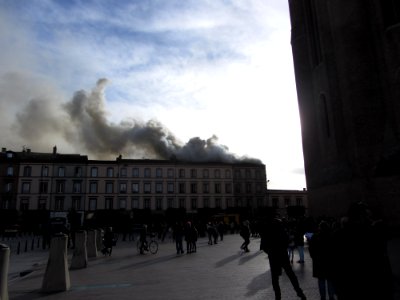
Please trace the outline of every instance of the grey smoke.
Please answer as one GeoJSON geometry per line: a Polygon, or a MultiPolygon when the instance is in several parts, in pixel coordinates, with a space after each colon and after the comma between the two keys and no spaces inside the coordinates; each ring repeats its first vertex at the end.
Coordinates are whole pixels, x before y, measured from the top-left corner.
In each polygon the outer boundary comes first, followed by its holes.
{"type": "MultiPolygon", "coordinates": [[[[61,139],[75,151],[86,152],[90,158],[101,159],[109,159],[121,154],[126,158],[175,159],[183,161],[200,162],[241,162],[262,163],[257,159],[237,156],[229,151],[228,147],[218,143],[218,139],[215,135],[206,140],[196,137],[192,138],[185,144],[181,143],[164,125],[154,119],[146,122],[140,122],[136,120],[126,120],[118,124],[112,124],[107,119],[107,112],[105,108],[104,90],[107,83],[107,79],[99,79],[94,89],[89,92],[83,90],[76,92],[70,101],[59,106],[59,102],[51,101],[49,96],[38,96],[30,100],[26,106],[16,114],[16,121],[13,129],[18,134],[19,138],[34,147],[47,144],[49,148],[54,142],[61,139]]],[[[63,147],[58,145],[58,149],[62,151],[63,147]]]]}
{"type": "Polygon", "coordinates": [[[69,151],[73,149],[66,140],[66,135],[74,136],[70,129],[68,117],[60,108],[59,104],[62,100],[57,91],[53,88],[51,84],[47,84],[43,79],[33,75],[19,72],[9,72],[0,76],[0,125],[2,129],[0,132],[0,138],[2,146],[19,151],[23,145],[28,145],[32,148],[38,151],[44,151],[48,150],[55,140],[61,146],[69,151]]]}

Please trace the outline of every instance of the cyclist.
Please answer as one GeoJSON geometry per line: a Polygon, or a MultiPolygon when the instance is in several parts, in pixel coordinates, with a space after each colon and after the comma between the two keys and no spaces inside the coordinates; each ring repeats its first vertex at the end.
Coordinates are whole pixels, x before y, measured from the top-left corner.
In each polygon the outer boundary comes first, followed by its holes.
{"type": "Polygon", "coordinates": [[[144,250],[148,251],[148,243],[146,238],[147,236],[147,225],[145,224],[144,223],[140,231],[140,254],[144,254],[144,250]]]}

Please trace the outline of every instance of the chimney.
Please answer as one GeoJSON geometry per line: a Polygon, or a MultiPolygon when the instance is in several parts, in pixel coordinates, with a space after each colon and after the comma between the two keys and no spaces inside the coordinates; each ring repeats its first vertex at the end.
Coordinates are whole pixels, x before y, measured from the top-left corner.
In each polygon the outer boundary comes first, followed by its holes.
{"type": "Polygon", "coordinates": [[[53,148],[53,155],[56,155],[57,153],[57,148],[55,145],[53,148]]]}
{"type": "Polygon", "coordinates": [[[3,154],[4,153],[5,153],[7,149],[4,147],[2,149],[3,154]]]}

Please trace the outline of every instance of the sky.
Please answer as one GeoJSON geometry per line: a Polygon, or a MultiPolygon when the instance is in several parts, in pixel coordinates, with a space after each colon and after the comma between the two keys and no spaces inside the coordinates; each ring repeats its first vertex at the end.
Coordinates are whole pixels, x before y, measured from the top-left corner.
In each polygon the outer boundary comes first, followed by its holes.
{"type": "Polygon", "coordinates": [[[261,162],[266,165],[268,189],[302,189],[306,187],[301,139],[301,132],[290,40],[290,21],[287,1],[273,0],[122,0],[116,1],[96,0],[0,0],[0,146],[16,151],[29,148],[34,152],[51,152],[55,144],[59,153],[79,153],[93,159],[115,159],[120,153],[125,158],[167,158],[172,155],[184,159],[206,159],[212,156],[221,159],[261,162]]]}

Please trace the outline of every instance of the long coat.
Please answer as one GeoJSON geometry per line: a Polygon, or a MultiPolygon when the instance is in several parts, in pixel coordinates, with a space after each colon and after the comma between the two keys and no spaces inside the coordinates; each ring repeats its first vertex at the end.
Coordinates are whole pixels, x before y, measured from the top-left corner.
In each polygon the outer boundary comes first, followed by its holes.
{"type": "Polygon", "coordinates": [[[334,256],[332,246],[333,246],[332,237],[330,232],[316,232],[312,237],[309,243],[309,252],[313,262],[313,277],[324,279],[333,279],[333,262],[334,256]]]}
{"type": "Polygon", "coordinates": [[[288,255],[287,251],[288,243],[288,235],[285,227],[280,220],[275,219],[266,223],[261,232],[261,237],[260,250],[262,250],[268,254],[270,264],[271,272],[277,275],[282,275],[282,266],[290,264],[288,255]]]}

